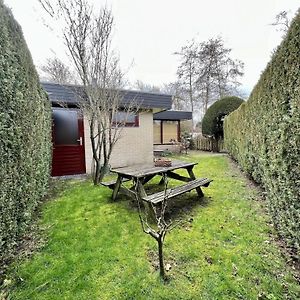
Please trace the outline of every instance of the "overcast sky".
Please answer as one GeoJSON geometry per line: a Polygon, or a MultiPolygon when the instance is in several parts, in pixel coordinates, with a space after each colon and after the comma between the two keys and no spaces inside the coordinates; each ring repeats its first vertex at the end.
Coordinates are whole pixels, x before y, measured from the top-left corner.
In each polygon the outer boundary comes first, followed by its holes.
{"type": "MultiPolygon", "coordinates": [[[[250,91],[255,84],[270,58],[272,50],[280,43],[282,34],[270,25],[274,20],[277,13],[283,10],[289,10],[292,17],[300,6],[300,0],[183,0],[110,0],[106,1],[92,0],[98,6],[106,3],[112,9],[115,19],[114,44],[120,55],[122,67],[127,70],[130,81],[140,80],[148,84],[161,85],[175,80],[178,63],[178,57],[172,54],[194,37],[197,41],[204,41],[212,37],[223,36],[226,46],[232,48],[232,57],[242,60],[245,64],[245,74],[241,81],[244,89],[250,91]]],[[[11,8],[15,17],[22,27],[26,41],[33,57],[34,63],[38,66],[55,53],[62,58],[66,57],[63,45],[56,33],[44,27],[42,19],[43,13],[37,0],[3,0],[11,8]]]]}

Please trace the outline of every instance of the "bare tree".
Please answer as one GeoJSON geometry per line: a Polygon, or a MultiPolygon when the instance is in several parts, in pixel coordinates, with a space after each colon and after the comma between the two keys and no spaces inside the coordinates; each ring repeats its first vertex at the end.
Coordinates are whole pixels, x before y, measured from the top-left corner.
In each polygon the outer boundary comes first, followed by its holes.
{"type": "Polygon", "coordinates": [[[148,234],[156,240],[158,249],[160,275],[163,280],[167,279],[165,271],[164,256],[163,250],[165,238],[168,232],[169,232],[181,222],[174,223],[171,221],[167,221],[165,215],[168,202],[168,196],[170,192],[168,189],[168,180],[166,174],[164,174],[163,178],[165,186],[164,189],[164,198],[160,205],[154,205],[151,203],[149,203],[150,207],[146,212],[142,209],[142,205],[141,200],[138,196],[138,190],[140,182],[136,182],[136,198],[138,206],[138,210],[140,222],[144,233],[148,234]],[[153,226],[150,221],[154,221],[155,223],[153,226]],[[148,220],[149,216],[151,217],[152,220],[148,220]],[[152,214],[150,215],[150,210],[152,214]]]}
{"type": "Polygon", "coordinates": [[[150,84],[142,82],[144,81],[138,80],[137,80],[133,86],[133,88],[139,90],[139,91],[148,92],[157,93],[161,93],[161,88],[158,86],[157,86],[150,84]]]}
{"type": "Polygon", "coordinates": [[[176,53],[181,56],[181,63],[178,68],[177,71],[178,80],[181,85],[183,90],[188,94],[187,98],[191,106],[192,112],[194,112],[195,107],[202,108],[205,114],[209,105],[216,100],[226,95],[233,94],[239,85],[238,78],[243,75],[243,69],[244,65],[241,61],[230,58],[231,49],[225,47],[222,38],[218,37],[218,38],[199,43],[194,42],[196,41],[189,42],[187,46],[182,47],[181,51],[176,53]]]}
{"type": "Polygon", "coordinates": [[[69,67],[59,59],[56,57],[53,58],[48,58],[45,63],[45,64],[40,67],[40,68],[46,75],[48,79],[49,80],[56,83],[63,84],[73,83],[71,72],[69,67]]]}
{"type": "MultiPolygon", "coordinates": [[[[198,77],[198,46],[194,40],[192,40],[178,52],[175,52],[175,54],[180,56],[181,62],[177,70],[178,81],[180,84],[182,93],[186,95],[192,113],[194,113],[194,105],[197,100],[199,91],[197,83],[198,77]]],[[[192,119],[192,129],[194,129],[194,123],[192,119]]]]}
{"type": "Polygon", "coordinates": [[[244,64],[238,60],[234,60],[229,57],[231,49],[225,47],[222,38],[219,37],[215,39],[210,39],[206,42],[202,42],[199,47],[198,58],[199,59],[198,72],[199,77],[197,82],[200,87],[204,109],[204,113],[206,112],[209,104],[214,101],[225,96],[233,93],[233,90],[237,88],[240,84],[237,80],[237,78],[243,75],[244,64]]]}
{"type": "Polygon", "coordinates": [[[187,103],[186,102],[184,90],[183,90],[181,85],[180,82],[176,81],[175,82],[164,84],[161,89],[164,93],[169,94],[173,96],[172,101],[172,109],[177,110],[189,110],[190,108],[189,104],[187,103]]]}
{"type": "Polygon", "coordinates": [[[187,105],[186,100],[183,95],[184,93],[182,89],[182,87],[178,81],[175,82],[162,84],[161,86],[152,85],[152,84],[145,83],[139,80],[137,80],[133,86],[135,89],[146,92],[159,93],[167,94],[173,96],[172,101],[172,109],[176,110],[180,110],[189,109],[189,105],[187,105]]]}
{"type": "Polygon", "coordinates": [[[270,25],[275,26],[277,27],[279,31],[281,31],[285,34],[286,34],[289,28],[291,20],[288,15],[289,15],[289,12],[287,11],[280,11],[275,17],[275,21],[270,25]]]}
{"type": "Polygon", "coordinates": [[[119,67],[119,60],[112,49],[111,45],[114,20],[111,10],[104,7],[96,14],[92,5],[86,0],[57,0],[53,1],[45,0],[39,0],[45,10],[53,19],[58,20],[63,23],[62,33],[65,44],[83,88],[81,107],[89,123],[93,157],[93,180],[95,185],[101,182],[109,167],[109,163],[113,148],[120,137],[121,131],[125,124],[129,114],[137,112],[133,109],[134,105],[134,100],[129,104],[122,103],[123,95],[121,91],[123,79],[123,74],[119,67]]]}

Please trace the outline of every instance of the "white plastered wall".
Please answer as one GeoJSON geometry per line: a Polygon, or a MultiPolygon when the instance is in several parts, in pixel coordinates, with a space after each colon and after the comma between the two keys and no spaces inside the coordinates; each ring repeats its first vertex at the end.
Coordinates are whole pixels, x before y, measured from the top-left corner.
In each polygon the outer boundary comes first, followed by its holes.
{"type": "MultiPolygon", "coordinates": [[[[122,129],[121,133],[120,138],[114,146],[110,162],[111,167],[115,168],[127,166],[144,163],[151,163],[153,160],[153,111],[140,111],[139,114],[139,127],[126,127],[122,129]]],[[[84,118],[84,133],[85,149],[86,171],[87,173],[91,173],[92,159],[92,155],[89,126],[86,118],[84,118]]]]}

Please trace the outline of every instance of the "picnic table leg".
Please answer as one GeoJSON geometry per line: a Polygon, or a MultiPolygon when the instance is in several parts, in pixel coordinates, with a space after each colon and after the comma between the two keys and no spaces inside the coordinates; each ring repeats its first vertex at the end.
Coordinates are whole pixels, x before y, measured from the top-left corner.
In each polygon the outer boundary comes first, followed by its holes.
{"type": "MultiPolygon", "coordinates": [[[[155,220],[155,214],[153,208],[151,204],[147,202],[144,202],[144,203],[146,214],[150,219],[151,220],[155,220]]],[[[139,201],[141,201],[142,198],[147,196],[146,192],[142,183],[139,179],[137,183],[138,186],[138,190],[137,188],[139,201]]]]}
{"type": "Polygon", "coordinates": [[[155,174],[151,175],[150,175],[143,178],[142,183],[144,185],[147,183],[157,175],[155,174]]]}
{"type": "MultiPolygon", "coordinates": [[[[197,178],[195,176],[192,168],[187,168],[187,170],[191,179],[194,180],[197,178]]],[[[197,187],[196,190],[199,197],[202,198],[204,195],[200,187],[197,187]]]]}
{"type": "Polygon", "coordinates": [[[140,199],[146,196],[147,196],[146,192],[143,185],[141,181],[143,180],[139,180],[136,182],[137,186],[137,191],[140,197],[140,199]]]}
{"type": "Polygon", "coordinates": [[[119,174],[115,185],[114,188],[112,196],[112,200],[115,201],[119,191],[122,181],[122,176],[119,174]]]}
{"type": "Polygon", "coordinates": [[[159,174],[162,176],[161,180],[159,181],[159,185],[165,185],[165,179],[163,173],[159,174]]]}

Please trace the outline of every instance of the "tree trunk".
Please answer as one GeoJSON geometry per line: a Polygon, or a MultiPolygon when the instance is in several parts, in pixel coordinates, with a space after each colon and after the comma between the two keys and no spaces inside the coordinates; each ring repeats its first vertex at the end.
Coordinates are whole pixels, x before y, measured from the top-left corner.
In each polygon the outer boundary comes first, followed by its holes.
{"type": "Polygon", "coordinates": [[[100,169],[99,179],[99,183],[102,182],[103,179],[106,174],[107,174],[108,170],[108,164],[109,166],[108,161],[109,160],[106,160],[103,165],[100,169]]]}
{"type": "MultiPolygon", "coordinates": [[[[192,114],[193,116],[194,111],[193,94],[192,77],[192,69],[191,71],[192,67],[190,63],[190,65],[189,82],[189,95],[191,107],[192,114]]],[[[192,134],[194,131],[194,121],[192,116],[192,134]]]]}
{"type": "Polygon", "coordinates": [[[164,264],[163,253],[163,243],[161,235],[157,241],[158,243],[159,260],[160,274],[161,278],[165,280],[166,279],[165,272],[164,264]]]}
{"type": "Polygon", "coordinates": [[[215,152],[219,152],[219,139],[213,138],[212,139],[212,151],[215,152]]]}
{"type": "Polygon", "coordinates": [[[207,112],[209,99],[209,87],[207,82],[206,84],[206,88],[205,97],[204,110],[204,114],[207,112]]]}
{"type": "Polygon", "coordinates": [[[101,167],[100,161],[96,160],[95,163],[95,168],[94,172],[93,181],[94,185],[98,185],[100,183],[100,179],[101,167]]]}

